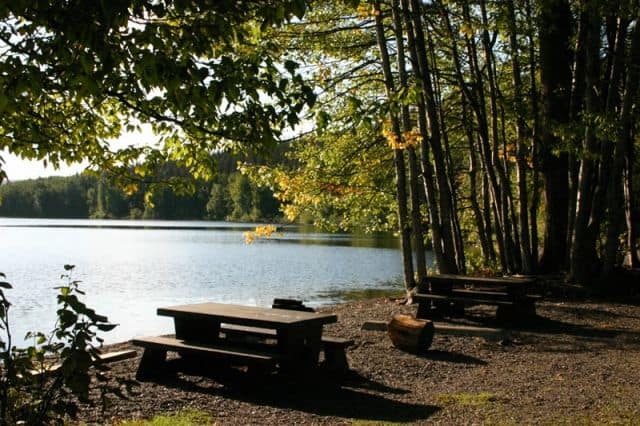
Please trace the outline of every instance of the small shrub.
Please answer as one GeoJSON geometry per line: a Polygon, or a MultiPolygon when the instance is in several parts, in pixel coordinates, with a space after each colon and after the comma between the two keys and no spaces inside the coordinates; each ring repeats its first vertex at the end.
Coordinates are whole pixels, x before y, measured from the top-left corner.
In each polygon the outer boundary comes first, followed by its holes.
{"type": "MultiPolygon", "coordinates": [[[[103,409],[106,405],[109,394],[123,397],[135,382],[124,380],[112,380],[107,377],[108,366],[95,363],[99,356],[102,340],[96,333],[111,330],[117,325],[109,323],[107,317],[98,314],[82,302],[78,296],[85,295],[79,288],[80,281],[73,280],[71,276],[74,265],[64,265],[65,273],[60,276],[64,283],[57,288],[57,320],[52,331],[47,334],[40,332],[28,332],[26,339],[35,341],[34,345],[23,348],[13,347],[10,323],[10,309],[11,305],[4,292],[12,288],[8,282],[0,280],[0,426],[17,424],[36,425],[51,423],[62,423],[66,417],[76,418],[79,407],[78,403],[92,403],[89,396],[91,382],[90,368],[94,367],[103,409]]],[[[0,278],[5,279],[5,275],[0,272],[0,278]]]]}

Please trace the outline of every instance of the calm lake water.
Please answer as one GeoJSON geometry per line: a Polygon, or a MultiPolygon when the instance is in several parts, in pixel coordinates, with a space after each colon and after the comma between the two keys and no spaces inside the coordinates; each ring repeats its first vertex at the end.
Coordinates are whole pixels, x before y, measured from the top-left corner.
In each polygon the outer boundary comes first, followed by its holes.
{"type": "Polygon", "coordinates": [[[0,268],[14,288],[6,293],[13,303],[10,313],[15,344],[24,344],[22,338],[27,330],[49,331],[55,320],[55,286],[62,283],[59,278],[66,263],[76,265],[72,278],[82,280],[81,289],[87,292],[86,303],[120,326],[103,336],[107,342],[123,341],[137,336],[172,332],[171,319],[156,316],[156,307],[206,301],[263,306],[269,306],[275,296],[301,299],[312,306],[339,301],[341,292],[362,289],[401,288],[401,263],[397,240],[390,236],[380,237],[304,232],[288,227],[270,239],[261,240],[251,245],[245,244],[243,232],[253,226],[218,222],[130,221],[10,219],[0,218],[0,268]]]}

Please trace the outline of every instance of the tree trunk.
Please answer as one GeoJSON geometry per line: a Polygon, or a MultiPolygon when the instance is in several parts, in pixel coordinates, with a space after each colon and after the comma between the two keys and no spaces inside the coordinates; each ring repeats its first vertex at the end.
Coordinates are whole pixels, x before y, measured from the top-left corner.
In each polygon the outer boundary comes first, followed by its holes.
{"type": "Polygon", "coordinates": [[[632,268],[640,268],[640,259],[638,256],[638,248],[637,243],[639,234],[636,225],[635,210],[637,205],[635,201],[635,196],[633,190],[633,175],[634,151],[633,140],[628,141],[627,154],[625,161],[625,179],[624,183],[625,205],[626,223],[628,232],[627,235],[627,243],[629,250],[629,263],[632,268]]]}
{"type": "MultiPolygon", "coordinates": [[[[396,175],[396,196],[398,212],[399,228],[401,239],[403,266],[405,288],[408,292],[415,287],[413,272],[413,265],[411,245],[411,231],[408,222],[408,217],[406,187],[406,175],[404,155],[402,150],[394,146],[394,163],[396,175]]],[[[376,13],[376,35],[381,57],[387,96],[389,100],[393,99],[395,92],[389,57],[383,25],[382,14],[380,8],[380,2],[376,1],[374,5],[376,13]]],[[[402,137],[400,126],[396,113],[390,111],[391,130],[396,140],[401,141],[402,137]]]]}
{"type": "Polygon", "coordinates": [[[545,228],[543,254],[540,263],[541,270],[548,273],[556,273],[565,269],[567,256],[568,198],[569,193],[568,180],[568,156],[566,152],[556,153],[561,142],[553,130],[558,126],[569,122],[569,103],[571,84],[571,61],[572,57],[569,45],[571,37],[571,11],[567,0],[541,0],[540,5],[540,72],[542,95],[542,130],[540,145],[541,167],[544,179],[545,213],[545,228]]]}
{"type": "Polygon", "coordinates": [[[539,252],[538,226],[537,221],[540,198],[540,174],[538,169],[539,161],[539,152],[540,122],[538,90],[536,73],[537,65],[535,46],[534,28],[535,24],[532,14],[530,0],[525,0],[525,13],[528,24],[526,34],[527,32],[529,60],[529,75],[530,87],[529,95],[533,125],[532,132],[531,167],[533,172],[531,189],[532,193],[530,206],[531,246],[530,250],[532,254],[532,271],[537,272],[538,268],[539,252]]]}
{"type": "MultiPolygon", "coordinates": [[[[433,66],[434,96],[437,109],[438,118],[442,124],[440,127],[443,145],[444,163],[444,167],[447,172],[446,176],[450,190],[450,201],[452,214],[449,219],[451,223],[452,236],[454,241],[455,255],[455,260],[457,264],[458,273],[464,274],[466,270],[466,262],[465,247],[462,236],[462,232],[458,215],[459,214],[456,190],[452,152],[449,142],[449,136],[445,123],[445,113],[442,100],[442,89],[440,83],[442,81],[438,67],[433,66]]],[[[437,63],[437,56],[431,32],[427,32],[426,39],[432,65],[437,63]]]]}
{"type": "MultiPolygon", "coordinates": [[[[438,269],[441,273],[447,273],[452,272],[450,268],[451,260],[447,257],[452,255],[452,252],[447,252],[443,240],[440,210],[437,201],[437,194],[434,177],[434,172],[429,157],[429,147],[427,142],[429,135],[425,103],[423,95],[421,93],[416,101],[418,111],[417,115],[419,130],[423,140],[421,144],[420,161],[422,168],[422,175],[431,226],[432,247],[434,252],[438,269]]],[[[407,33],[408,44],[411,61],[414,72],[419,69],[418,61],[418,57],[413,26],[413,22],[409,8],[409,0],[402,0],[403,17],[407,33]]]]}
{"type": "Polygon", "coordinates": [[[482,255],[485,265],[489,262],[495,261],[495,252],[491,243],[490,231],[486,227],[480,206],[478,202],[477,177],[477,172],[478,168],[476,154],[474,146],[474,136],[472,127],[470,122],[467,118],[467,103],[463,93],[462,98],[462,108],[463,124],[468,142],[469,172],[468,170],[470,191],[469,196],[469,201],[473,212],[481,248],[482,255]]]}
{"type": "MultiPolygon", "coordinates": [[[[453,215],[457,213],[452,210],[451,195],[451,190],[447,176],[447,171],[441,141],[441,125],[438,115],[430,68],[427,61],[427,52],[425,46],[425,38],[422,26],[420,0],[411,0],[410,7],[410,16],[413,26],[415,48],[419,73],[417,73],[421,81],[428,120],[429,131],[428,138],[423,138],[423,151],[427,150],[425,145],[429,145],[433,156],[435,168],[435,176],[438,188],[438,201],[440,213],[444,259],[448,273],[458,273],[455,257],[453,215]]],[[[423,154],[422,161],[429,161],[428,157],[423,154]]]]}
{"type": "MultiPolygon", "coordinates": [[[[578,21],[578,28],[574,52],[571,93],[569,111],[570,116],[569,121],[576,121],[580,119],[580,115],[584,106],[585,90],[585,83],[586,79],[585,74],[585,48],[587,32],[586,18],[586,14],[582,12],[578,21]]],[[[577,156],[579,141],[574,141],[572,137],[569,143],[572,149],[569,149],[568,159],[569,177],[569,187],[567,237],[567,241],[571,242],[574,234],[577,202],[577,198],[579,182],[579,162],[577,156]]],[[[570,254],[570,249],[566,255],[568,265],[570,254]]]]}
{"type": "MultiPolygon", "coordinates": [[[[596,177],[598,162],[598,140],[594,123],[588,122],[585,126],[583,157],[581,161],[578,184],[577,205],[570,261],[570,281],[586,284],[593,279],[593,268],[597,263],[597,257],[595,243],[595,236],[598,231],[599,220],[594,214],[594,210],[600,207],[594,201],[595,193],[603,190],[598,184],[596,177]]],[[[586,74],[585,111],[588,117],[593,117],[601,111],[598,96],[596,91],[599,74],[600,18],[594,8],[587,12],[586,74]]],[[[605,158],[600,158],[603,162],[608,160],[605,158]]]]}
{"type": "Polygon", "coordinates": [[[511,273],[517,269],[513,249],[513,242],[509,207],[510,193],[510,187],[505,168],[499,157],[500,145],[498,100],[498,90],[495,72],[495,66],[488,28],[488,22],[485,1],[480,0],[480,8],[483,26],[481,38],[484,52],[485,64],[487,71],[487,80],[489,84],[490,125],[491,133],[491,147],[489,159],[490,168],[494,170],[497,178],[491,182],[494,186],[494,199],[497,222],[500,226],[501,231],[497,236],[502,239],[502,245],[504,249],[504,257],[507,268],[506,272],[511,273]]]}
{"type": "MultiPolygon", "coordinates": [[[[420,286],[425,285],[427,273],[426,266],[426,258],[424,242],[424,233],[422,225],[422,220],[420,208],[419,185],[419,176],[417,156],[413,146],[407,147],[409,170],[409,184],[411,204],[411,215],[412,233],[414,238],[415,250],[416,269],[418,284],[420,286]]],[[[401,89],[408,89],[408,81],[406,69],[402,21],[398,0],[393,0],[392,13],[394,25],[394,29],[397,51],[397,61],[400,84],[401,89]]],[[[401,114],[402,128],[403,132],[410,132],[413,128],[408,107],[404,102],[401,108],[401,114]]]]}
{"type": "Polygon", "coordinates": [[[607,199],[608,223],[605,258],[602,273],[603,277],[608,276],[616,264],[619,245],[619,235],[622,230],[624,211],[623,182],[622,176],[625,160],[628,156],[627,149],[632,138],[632,115],[633,103],[637,98],[640,61],[640,30],[638,26],[640,21],[636,19],[636,25],[633,32],[630,56],[631,60],[626,80],[626,84],[618,128],[618,132],[610,178],[608,184],[607,199]]]}
{"type": "Polygon", "coordinates": [[[509,24],[509,36],[512,59],[512,68],[513,94],[515,103],[516,117],[517,161],[517,170],[519,213],[518,217],[520,232],[520,250],[522,262],[522,269],[525,274],[531,274],[533,270],[533,254],[531,251],[528,203],[527,166],[526,161],[527,153],[527,149],[525,141],[526,127],[524,116],[525,112],[523,102],[523,93],[521,72],[519,51],[517,39],[517,25],[514,5],[513,0],[507,0],[507,5],[509,24]]]}

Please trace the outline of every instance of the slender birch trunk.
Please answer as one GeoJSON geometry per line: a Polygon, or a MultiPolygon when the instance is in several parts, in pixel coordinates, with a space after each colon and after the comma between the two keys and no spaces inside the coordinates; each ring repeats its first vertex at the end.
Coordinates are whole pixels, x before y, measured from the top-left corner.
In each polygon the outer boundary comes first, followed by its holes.
{"type": "MultiPolygon", "coordinates": [[[[426,258],[424,242],[424,234],[420,207],[419,186],[419,173],[417,155],[413,146],[406,147],[409,169],[409,183],[411,206],[411,215],[412,233],[414,238],[415,250],[416,270],[418,285],[421,286],[425,284],[427,272],[426,265],[426,258]]],[[[408,85],[403,34],[401,11],[399,8],[399,0],[393,0],[392,13],[397,53],[397,62],[400,85],[400,89],[407,89],[408,85]]],[[[413,128],[408,106],[403,103],[401,110],[401,119],[403,132],[410,132],[413,128]]]]}
{"type": "MultiPolygon", "coordinates": [[[[404,282],[408,295],[415,286],[413,271],[413,265],[411,243],[411,230],[409,225],[408,216],[406,188],[406,174],[405,161],[402,148],[393,147],[394,163],[396,175],[396,196],[398,212],[399,229],[401,237],[401,243],[403,264],[404,282]]],[[[375,12],[376,36],[382,63],[387,98],[391,100],[395,93],[393,80],[383,23],[383,18],[380,6],[380,1],[374,3],[375,12]]],[[[391,130],[396,140],[401,141],[402,135],[398,118],[394,111],[390,112],[391,130]]]]}

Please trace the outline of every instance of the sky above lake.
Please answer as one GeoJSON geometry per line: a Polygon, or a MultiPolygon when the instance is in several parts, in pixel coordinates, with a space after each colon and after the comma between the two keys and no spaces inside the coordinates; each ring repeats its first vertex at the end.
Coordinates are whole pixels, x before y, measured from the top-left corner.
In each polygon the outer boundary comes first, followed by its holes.
{"type": "MultiPolygon", "coordinates": [[[[58,176],[70,176],[82,172],[88,165],[88,163],[61,164],[59,168],[54,168],[49,163],[46,167],[42,161],[26,160],[9,153],[7,149],[0,150],[0,156],[4,161],[2,167],[6,172],[10,181],[15,181],[29,179],[35,179],[39,177],[58,176]]],[[[132,145],[136,145],[149,144],[155,142],[156,138],[153,134],[150,125],[143,123],[141,132],[132,132],[123,134],[119,139],[111,142],[112,149],[120,149],[132,145]]]]}

